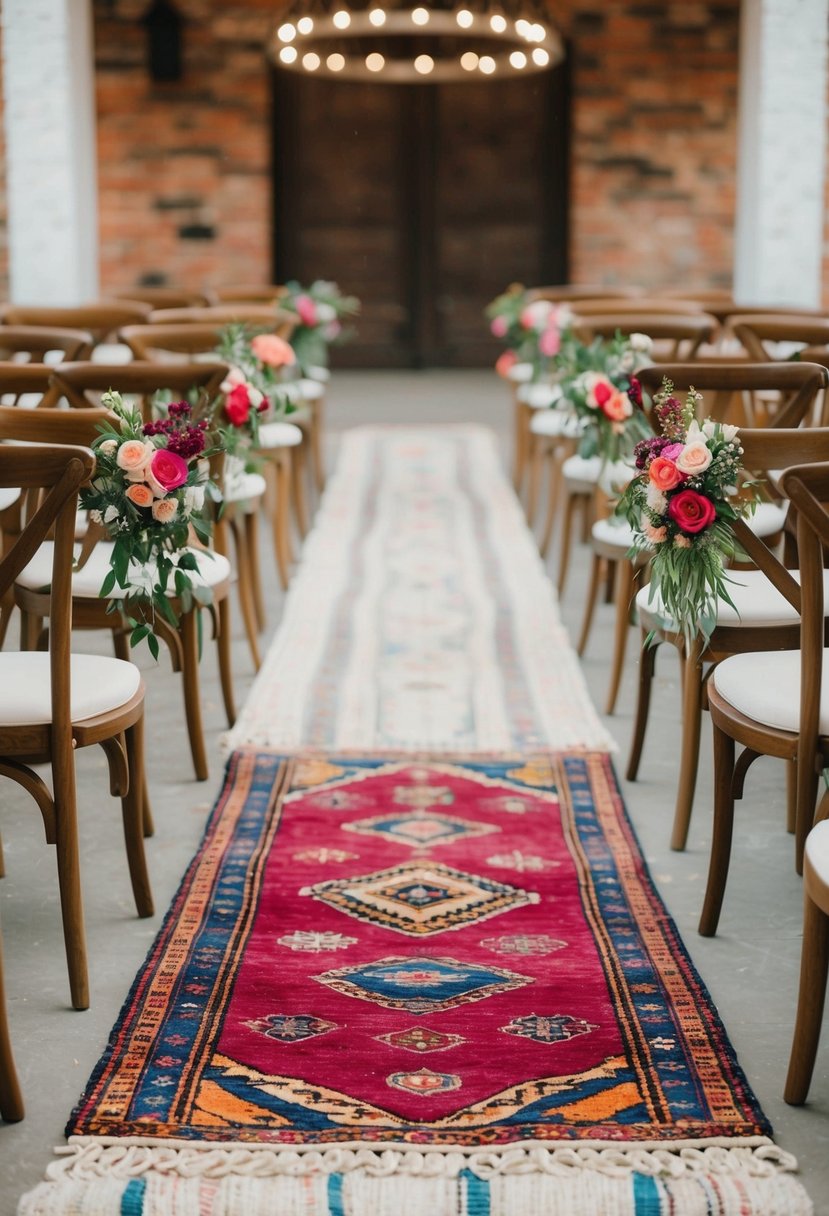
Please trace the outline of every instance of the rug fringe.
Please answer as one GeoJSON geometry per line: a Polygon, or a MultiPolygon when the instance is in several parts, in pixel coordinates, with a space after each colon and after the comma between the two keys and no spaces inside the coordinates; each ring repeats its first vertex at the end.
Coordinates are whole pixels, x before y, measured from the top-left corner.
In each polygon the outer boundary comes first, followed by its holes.
{"type": "Polygon", "coordinates": [[[304,1153],[266,1147],[109,1144],[75,1141],[48,1170],[49,1179],[21,1199],[17,1216],[184,1216],[384,1216],[602,1216],[675,1216],[705,1212],[709,1216],[813,1216],[813,1205],[793,1174],[795,1158],[770,1143],[754,1147],[659,1148],[566,1146],[504,1150],[497,1152],[382,1151],[336,1148],[304,1153]]]}

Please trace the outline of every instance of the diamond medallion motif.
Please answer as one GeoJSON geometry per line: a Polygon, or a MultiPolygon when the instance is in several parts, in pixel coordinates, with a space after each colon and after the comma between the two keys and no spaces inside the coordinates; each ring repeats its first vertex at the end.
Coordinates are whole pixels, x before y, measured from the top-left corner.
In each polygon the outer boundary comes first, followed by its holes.
{"type": "Polygon", "coordinates": [[[505,1033],[531,1039],[537,1042],[552,1044],[562,1042],[597,1029],[596,1025],[583,1019],[567,1015],[540,1016],[534,1014],[514,1019],[509,1025],[500,1028],[505,1033]]]}
{"type": "Polygon", "coordinates": [[[344,831],[376,836],[415,848],[425,848],[500,831],[497,826],[477,823],[446,814],[421,811],[393,812],[367,819],[341,825],[344,831]]]}
{"type": "Polygon", "coordinates": [[[492,937],[481,940],[479,945],[496,953],[508,955],[512,954],[525,956],[540,955],[545,955],[566,947],[568,943],[545,934],[516,934],[492,937]]]}
{"type": "Polygon", "coordinates": [[[539,902],[539,896],[491,879],[465,873],[435,862],[409,861],[390,869],[355,878],[332,880],[301,889],[300,894],[310,895],[356,919],[414,936],[429,935],[461,927],[512,909],[539,902]]]}
{"type": "Polygon", "coordinates": [[[298,1042],[319,1036],[337,1028],[335,1023],[310,1015],[271,1014],[261,1019],[245,1022],[249,1028],[279,1042],[286,1043],[298,1042]]]}
{"type": "Polygon", "coordinates": [[[319,953],[345,949],[356,943],[358,939],[338,933],[296,930],[291,934],[279,938],[278,943],[296,952],[319,953]]]}
{"type": "Polygon", "coordinates": [[[461,1088],[462,1080],[458,1075],[437,1073],[427,1069],[422,1069],[415,1072],[407,1073],[395,1073],[387,1077],[387,1084],[392,1087],[423,1096],[428,1096],[439,1093],[449,1092],[461,1088]]]}
{"type": "Polygon", "coordinates": [[[375,1036],[376,1040],[391,1047],[422,1054],[447,1050],[465,1042],[465,1038],[461,1035],[444,1033],[427,1027],[413,1026],[401,1031],[392,1032],[382,1035],[375,1036]]]}
{"type": "Polygon", "coordinates": [[[342,994],[390,1008],[403,1009],[418,1015],[453,1008],[463,1004],[473,1002],[532,983],[532,978],[500,968],[477,964],[469,964],[447,957],[399,957],[393,956],[372,963],[332,970],[312,978],[342,994]]]}

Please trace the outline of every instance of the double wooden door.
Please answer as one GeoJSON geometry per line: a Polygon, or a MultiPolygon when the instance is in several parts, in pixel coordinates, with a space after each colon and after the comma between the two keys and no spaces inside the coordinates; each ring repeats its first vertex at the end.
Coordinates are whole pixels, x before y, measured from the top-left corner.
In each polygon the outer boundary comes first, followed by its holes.
{"type": "Polygon", "coordinates": [[[339,364],[368,367],[476,366],[491,363],[497,349],[488,335],[482,309],[512,280],[532,284],[566,281],[567,173],[567,94],[563,70],[520,79],[409,86],[344,82],[274,70],[274,271],[276,280],[329,278],[363,301],[356,340],[337,355],[339,364]]]}

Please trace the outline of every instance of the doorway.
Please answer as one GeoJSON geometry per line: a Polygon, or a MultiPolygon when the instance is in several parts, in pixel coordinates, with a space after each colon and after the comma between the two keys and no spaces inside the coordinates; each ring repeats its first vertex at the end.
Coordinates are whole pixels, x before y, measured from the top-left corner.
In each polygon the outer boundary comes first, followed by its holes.
{"type": "Polygon", "coordinates": [[[564,65],[552,71],[510,80],[406,85],[335,81],[273,69],[274,197],[274,280],[330,278],[363,301],[356,340],[336,353],[338,365],[368,367],[486,366],[499,351],[488,332],[482,309],[513,280],[533,284],[567,281],[568,99],[564,65]]]}

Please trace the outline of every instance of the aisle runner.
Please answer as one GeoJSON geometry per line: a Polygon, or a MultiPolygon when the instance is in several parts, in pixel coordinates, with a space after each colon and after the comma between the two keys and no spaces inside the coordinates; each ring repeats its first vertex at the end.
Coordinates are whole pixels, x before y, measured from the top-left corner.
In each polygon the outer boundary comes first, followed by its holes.
{"type": "Polygon", "coordinates": [[[509,751],[541,748],[611,750],[614,745],[597,718],[559,613],[554,594],[513,493],[502,472],[492,433],[477,427],[450,426],[425,428],[363,428],[345,434],[338,464],[288,597],[280,629],[227,746],[265,746],[284,751],[312,748],[340,750],[509,751]]]}

